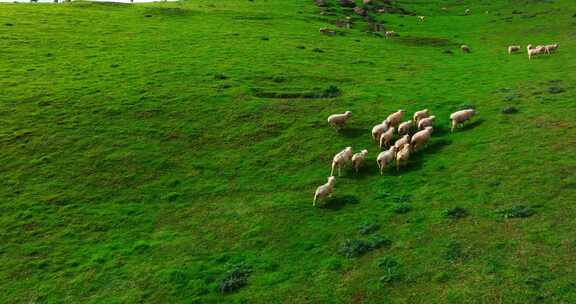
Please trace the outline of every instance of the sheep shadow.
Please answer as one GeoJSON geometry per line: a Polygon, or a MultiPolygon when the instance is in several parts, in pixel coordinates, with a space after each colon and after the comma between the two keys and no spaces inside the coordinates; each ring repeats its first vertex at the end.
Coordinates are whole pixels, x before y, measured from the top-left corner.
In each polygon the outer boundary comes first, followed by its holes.
{"type": "Polygon", "coordinates": [[[434,125],[433,128],[432,137],[443,137],[451,133],[449,127],[448,128],[443,126],[434,125]]]}
{"type": "Polygon", "coordinates": [[[438,140],[433,140],[428,146],[421,150],[415,153],[416,157],[422,154],[435,154],[439,152],[445,147],[452,144],[451,140],[440,139],[438,140]]]}
{"type": "Polygon", "coordinates": [[[464,125],[462,128],[461,128],[457,130],[465,131],[473,129],[477,127],[483,123],[484,123],[485,120],[483,119],[479,119],[464,125]]]}
{"type": "Polygon", "coordinates": [[[364,134],[369,134],[365,132],[367,131],[366,130],[359,128],[345,128],[338,131],[338,132],[345,137],[350,138],[356,138],[363,135],[364,134]]]}
{"type": "MultiPolygon", "coordinates": [[[[408,172],[416,171],[421,169],[424,163],[424,159],[431,155],[435,154],[439,152],[445,147],[453,143],[449,140],[440,139],[432,142],[427,146],[423,148],[416,152],[412,152],[410,159],[406,165],[400,167],[400,170],[397,170],[395,163],[390,164],[388,168],[384,170],[384,175],[395,176],[400,176],[408,172]]],[[[379,175],[379,171],[378,168],[376,174],[379,175]]]]}
{"type": "Polygon", "coordinates": [[[356,196],[348,195],[343,195],[345,196],[340,196],[329,198],[325,201],[325,203],[320,206],[320,208],[325,209],[336,211],[341,209],[345,206],[349,204],[358,204],[359,202],[358,198],[356,196]]]}
{"type": "MultiPolygon", "coordinates": [[[[359,172],[354,171],[354,170],[349,173],[350,174],[350,178],[357,179],[364,179],[373,176],[380,175],[380,173],[379,169],[375,160],[369,159],[371,160],[366,160],[366,162],[360,168],[359,172]]],[[[380,154],[380,151],[376,152],[380,154]]]]}

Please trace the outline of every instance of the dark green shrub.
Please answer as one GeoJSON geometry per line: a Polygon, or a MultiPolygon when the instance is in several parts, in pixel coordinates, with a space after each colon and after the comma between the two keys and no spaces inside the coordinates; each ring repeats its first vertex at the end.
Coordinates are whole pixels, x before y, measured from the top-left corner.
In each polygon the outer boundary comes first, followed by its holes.
{"type": "Polygon", "coordinates": [[[507,107],[502,110],[503,115],[504,114],[514,114],[518,112],[518,109],[514,107],[507,107]]]}
{"type": "Polygon", "coordinates": [[[370,250],[378,249],[379,248],[389,246],[393,243],[392,242],[390,239],[383,237],[379,236],[375,236],[371,238],[368,241],[370,248],[370,250]]]}
{"type": "Polygon", "coordinates": [[[400,264],[397,260],[392,257],[384,257],[378,261],[378,267],[383,269],[384,273],[379,279],[381,283],[389,284],[395,282],[400,281],[402,277],[401,274],[400,264]]]}
{"type": "Polygon", "coordinates": [[[377,231],[380,227],[380,225],[379,224],[369,223],[363,223],[359,228],[359,233],[363,235],[366,235],[371,234],[377,231]]]}
{"type": "Polygon", "coordinates": [[[408,204],[403,203],[396,206],[394,206],[393,211],[394,213],[399,214],[404,214],[409,212],[412,210],[412,206],[408,204]]]}
{"type": "Polygon", "coordinates": [[[462,248],[460,244],[456,241],[451,241],[446,247],[444,255],[445,259],[449,261],[453,262],[463,257],[464,256],[462,248]]]}
{"type": "Polygon", "coordinates": [[[327,98],[336,97],[341,95],[342,93],[340,89],[336,86],[334,85],[330,85],[329,87],[324,90],[323,95],[322,97],[327,98]]]}
{"type": "Polygon", "coordinates": [[[445,218],[453,219],[457,219],[465,217],[468,215],[468,211],[466,209],[459,207],[455,207],[453,208],[445,209],[442,213],[445,218]]]}
{"type": "Polygon", "coordinates": [[[243,287],[247,284],[248,278],[252,271],[252,270],[249,266],[240,264],[241,265],[236,265],[231,268],[227,273],[223,279],[219,282],[218,287],[219,292],[224,294],[233,292],[243,287]]]}
{"type": "Polygon", "coordinates": [[[369,243],[365,241],[361,240],[353,239],[347,239],[341,246],[339,250],[339,252],[343,255],[348,258],[358,257],[371,250],[371,247],[369,243]]]}
{"type": "Polygon", "coordinates": [[[392,242],[388,239],[380,236],[375,236],[366,241],[364,240],[350,239],[346,240],[340,247],[339,252],[347,258],[351,258],[360,256],[368,252],[385,246],[389,246],[392,242]]]}
{"type": "Polygon", "coordinates": [[[534,209],[532,207],[523,205],[517,205],[510,208],[497,211],[497,213],[502,215],[505,219],[512,218],[524,218],[529,217],[535,214],[536,213],[534,209]]]}

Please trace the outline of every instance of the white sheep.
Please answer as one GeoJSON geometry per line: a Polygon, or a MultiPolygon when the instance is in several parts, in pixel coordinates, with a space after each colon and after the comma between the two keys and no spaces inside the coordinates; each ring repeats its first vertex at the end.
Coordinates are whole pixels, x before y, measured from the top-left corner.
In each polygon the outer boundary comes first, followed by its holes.
{"type": "Polygon", "coordinates": [[[389,38],[399,35],[394,31],[386,31],[385,33],[385,37],[388,38],[389,38]]]}
{"type": "Polygon", "coordinates": [[[386,132],[389,129],[388,124],[386,121],[383,122],[373,127],[371,132],[372,134],[372,138],[375,140],[379,140],[380,137],[382,133],[386,132]]]}
{"type": "Polygon", "coordinates": [[[396,152],[396,148],[392,145],[389,149],[380,153],[377,158],[377,163],[380,170],[381,175],[383,175],[383,171],[386,165],[392,162],[395,158],[396,152]]]}
{"type": "Polygon", "coordinates": [[[417,16],[418,21],[423,22],[425,21],[426,17],[424,16],[417,16]]]}
{"type": "Polygon", "coordinates": [[[406,135],[396,141],[394,145],[394,146],[396,149],[398,151],[403,148],[403,146],[409,143],[410,141],[410,136],[408,135],[406,135]]]}
{"type": "Polygon", "coordinates": [[[405,165],[408,161],[410,157],[411,152],[409,151],[411,150],[410,145],[404,145],[404,146],[396,155],[396,167],[398,172],[401,165],[405,165]]]}
{"type": "Polygon", "coordinates": [[[431,136],[433,129],[432,127],[428,126],[423,130],[418,132],[413,135],[411,141],[412,151],[416,151],[422,146],[427,144],[431,136]]]}
{"type": "Polygon", "coordinates": [[[471,10],[470,9],[466,9],[464,13],[465,15],[469,15],[471,12],[471,10]]]}
{"type": "Polygon", "coordinates": [[[344,127],[348,119],[351,115],[351,111],[346,111],[345,113],[341,114],[334,114],[329,116],[327,120],[330,125],[338,130],[340,126],[341,127],[344,127]]]}
{"type": "Polygon", "coordinates": [[[395,131],[395,129],[394,127],[390,127],[386,132],[382,133],[379,139],[379,146],[381,150],[383,147],[387,147],[392,139],[395,131]]]}
{"type": "Polygon", "coordinates": [[[508,53],[511,54],[520,50],[521,48],[521,46],[517,45],[512,45],[508,46],[508,53]]]}
{"type": "Polygon", "coordinates": [[[425,127],[432,126],[435,120],[435,116],[434,115],[429,117],[421,119],[418,123],[418,130],[421,130],[425,128],[425,127]]]}
{"type": "Polygon", "coordinates": [[[366,149],[365,149],[360,152],[353,155],[352,158],[352,165],[354,169],[358,172],[360,167],[364,161],[368,152],[366,149]]]}
{"type": "Polygon", "coordinates": [[[420,122],[418,121],[429,116],[429,111],[428,109],[424,109],[419,111],[418,111],[414,113],[413,117],[413,121],[416,123],[420,122]]]}
{"type": "Polygon", "coordinates": [[[410,121],[406,121],[400,124],[398,128],[398,134],[401,135],[408,134],[412,129],[414,125],[412,120],[408,120],[410,121]]]}
{"type": "Polygon", "coordinates": [[[334,174],[335,169],[338,168],[338,174],[340,177],[341,173],[341,168],[350,162],[352,155],[352,147],[348,147],[343,150],[334,156],[331,168],[331,174],[329,175],[333,176],[334,174]]]}
{"type": "Polygon", "coordinates": [[[559,46],[559,45],[557,42],[556,44],[548,45],[544,46],[546,53],[550,54],[552,52],[556,50],[559,46]]]}
{"type": "Polygon", "coordinates": [[[466,53],[470,53],[471,51],[469,46],[467,45],[461,45],[461,47],[460,47],[462,51],[462,52],[466,53]]]}
{"type": "Polygon", "coordinates": [[[538,45],[540,46],[533,47],[530,43],[527,47],[528,58],[531,59],[536,55],[542,54],[546,52],[546,48],[547,47],[538,45]]]}
{"type": "Polygon", "coordinates": [[[335,181],[335,177],[333,176],[329,176],[331,177],[328,177],[327,183],[320,186],[316,190],[314,195],[313,206],[316,206],[316,202],[322,198],[331,197],[333,190],[335,181]]]}
{"type": "Polygon", "coordinates": [[[466,110],[461,110],[453,113],[450,115],[451,123],[451,132],[453,132],[456,127],[461,124],[470,119],[471,117],[475,115],[475,110],[473,109],[464,109],[466,110]]]}
{"type": "Polygon", "coordinates": [[[401,109],[396,112],[391,114],[386,118],[385,122],[387,122],[388,126],[394,126],[396,127],[400,123],[403,116],[406,111],[402,109],[401,109]]]}

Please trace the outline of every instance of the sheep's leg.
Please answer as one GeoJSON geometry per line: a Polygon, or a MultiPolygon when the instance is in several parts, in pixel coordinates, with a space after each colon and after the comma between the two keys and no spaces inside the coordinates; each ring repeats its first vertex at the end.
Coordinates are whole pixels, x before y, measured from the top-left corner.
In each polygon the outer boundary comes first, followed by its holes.
{"type": "Polygon", "coordinates": [[[451,125],[451,132],[453,132],[456,124],[454,120],[452,120],[451,125]]]}
{"type": "Polygon", "coordinates": [[[338,165],[338,176],[341,176],[341,167],[342,166],[338,165]]]}
{"type": "Polygon", "coordinates": [[[315,193],[313,201],[313,206],[316,206],[316,202],[318,197],[318,195],[319,194],[315,193]]]}
{"type": "Polygon", "coordinates": [[[334,172],[335,166],[336,165],[333,161],[332,165],[331,172],[330,176],[334,176],[334,172]]]}

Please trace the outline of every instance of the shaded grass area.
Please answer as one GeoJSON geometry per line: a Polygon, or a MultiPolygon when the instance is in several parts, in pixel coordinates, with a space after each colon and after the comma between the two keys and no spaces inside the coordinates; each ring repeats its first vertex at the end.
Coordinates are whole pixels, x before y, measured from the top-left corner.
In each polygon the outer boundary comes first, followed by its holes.
{"type": "Polygon", "coordinates": [[[573,31],[575,4],[571,1],[395,1],[398,10],[426,16],[426,22],[417,22],[416,16],[393,13],[372,16],[401,35],[390,40],[366,33],[367,22],[354,15],[352,29],[338,29],[343,35],[323,36],[317,30],[350,12],[333,4],[332,15],[321,16],[312,0],[278,1],[197,1],[132,5],[77,3],[58,5],[0,5],[0,40],[3,46],[0,64],[0,262],[0,302],[185,303],[550,303],[574,302],[574,207],[576,197],[574,109],[575,88],[573,31]],[[377,145],[370,140],[370,128],[401,107],[412,113],[425,107],[438,117],[432,142],[399,172],[391,168],[381,177],[376,166],[377,145]],[[366,166],[357,174],[348,169],[336,181],[334,196],[318,208],[311,208],[315,188],[326,181],[332,156],[346,146],[369,150],[366,166]],[[507,55],[506,45],[546,44],[555,42],[561,45],[558,53],[528,62],[525,54],[507,55]],[[473,105],[479,113],[472,122],[451,135],[448,118],[452,111],[473,105]],[[338,133],[326,125],[326,116],[348,110],[354,113],[347,127],[338,133]],[[470,44],[472,54],[461,54],[459,44],[470,44]],[[513,116],[502,112],[510,106],[517,110],[513,116]]]}

